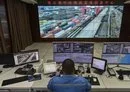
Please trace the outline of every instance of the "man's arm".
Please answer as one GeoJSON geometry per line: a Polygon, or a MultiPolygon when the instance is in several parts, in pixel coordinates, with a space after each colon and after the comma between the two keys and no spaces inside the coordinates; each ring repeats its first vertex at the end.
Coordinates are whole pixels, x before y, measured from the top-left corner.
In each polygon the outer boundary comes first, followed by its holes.
{"type": "Polygon", "coordinates": [[[89,92],[91,89],[91,85],[88,81],[87,79],[86,82],[86,92],[89,92]]]}
{"type": "Polygon", "coordinates": [[[53,92],[53,79],[51,79],[48,84],[47,87],[47,88],[53,92]]]}

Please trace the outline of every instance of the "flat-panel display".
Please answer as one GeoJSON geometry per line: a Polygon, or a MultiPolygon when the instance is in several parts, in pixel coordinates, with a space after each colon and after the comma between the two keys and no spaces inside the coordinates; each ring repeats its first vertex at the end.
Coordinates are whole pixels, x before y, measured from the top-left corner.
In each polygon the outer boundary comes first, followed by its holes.
{"type": "Polygon", "coordinates": [[[72,59],[74,62],[79,63],[91,63],[93,54],[93,50],[94,44],[92,43],[75,42],[65,43],[67,42],[62,43],[58,42],[57,43],[53,43],[53,58],[55,62],[60,62],[58,63],[62,62],[66,59],[72,59]]]}
{"type": "Polygon", "coordinates": [[[122,21],[123,11],[123,5],[102,5],[97,6],[93,5],[73,6],[45,6],[39,5],[41,6],[38,6],[39,21],[40,35],[41,38],[119,38],[120,36],[121,25],[122,21]]]}

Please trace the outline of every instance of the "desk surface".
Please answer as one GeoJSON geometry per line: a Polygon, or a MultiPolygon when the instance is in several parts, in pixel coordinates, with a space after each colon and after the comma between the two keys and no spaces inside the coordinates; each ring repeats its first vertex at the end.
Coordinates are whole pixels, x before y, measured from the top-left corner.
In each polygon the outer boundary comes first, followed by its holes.
{"type": "MultiPolygon", "coordinates": [[[[100,84],[99,86],[93,86],[92,84],[92,90],[104,90],[104,92],[108,90],[113,90],[111,91],[117,90],[115,91],[119,90],[121,92],[122,89],[122,91],[126,90],[130,90],[130,81],[122,81],[118,79],[116,78],[118,77],[112,76],[114,77],[109,77],[108,78],[107,73],[102,74],[104,75],[99,75],[92,73],[92,75],[98,77],[100,84]]],[[[21,88],[25,89],[28,88],[26,89],[33,88],[39,88],[47,90],[47,85],[49,81],[51,78],[50,79],[47,75],[43,75],[42,73],[42,79],[37,81],[30,82],[26,81],[18,83],[5,86],[1,86],[0,84],[0,89],[7,89],[5,88],[12,89],[16,89],[21,88]]],[[[20,75],[14,74],[15,70],[20,67],[16,67],[14,68],[6,69],[6,71],[4,71],[4,72],[0,74],[0,83],[1,85],[3,80],[17,77],[22,76],[20,75]]],[[[118,69],[120,68],[116,68],[114,69],[118,69]]]]}

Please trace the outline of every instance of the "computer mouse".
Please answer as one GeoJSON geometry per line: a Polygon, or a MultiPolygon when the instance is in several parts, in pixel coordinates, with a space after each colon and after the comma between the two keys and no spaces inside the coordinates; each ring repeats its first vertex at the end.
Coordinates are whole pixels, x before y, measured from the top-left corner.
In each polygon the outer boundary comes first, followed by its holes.
{"type": "Polygon", "coordinates": [[[118,79],[123,80],[124,78],[122,74],[118,76],[118,79]]]}
{"type": "Polygon", "coordinates": [[[95,78],[92,79],[94,80],[92,81],[97,82],[97,79],[95,78]]]}

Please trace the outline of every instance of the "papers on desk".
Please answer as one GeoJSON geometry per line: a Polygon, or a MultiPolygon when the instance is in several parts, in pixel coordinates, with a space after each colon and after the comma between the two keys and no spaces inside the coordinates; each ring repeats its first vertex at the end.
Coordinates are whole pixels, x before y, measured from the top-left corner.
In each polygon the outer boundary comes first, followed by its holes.
{"type": "Polygon", "coordinates": [[[129,80],[130,82],[130,75],[123,75],[123,80],[129,80]]]}
{"type": "Polygon", "coordinates": [[[44,74],[56,72],[57,69],[56,64],[55,62],[51,62],[49,63],[44,63],[43,66],[44,70],[44,74]]]}

